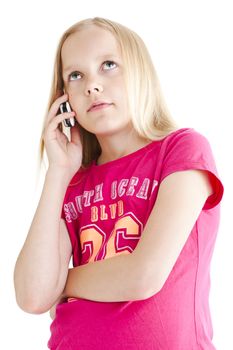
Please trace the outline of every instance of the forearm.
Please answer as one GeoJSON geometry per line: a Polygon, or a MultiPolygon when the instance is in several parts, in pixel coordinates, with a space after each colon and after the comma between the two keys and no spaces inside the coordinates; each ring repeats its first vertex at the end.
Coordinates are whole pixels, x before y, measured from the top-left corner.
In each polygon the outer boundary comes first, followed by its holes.
{"type": "Polygon", "coordinates": [[[86,299],[94,301],[106,302],[138,300],[142,300],[144,296],[143,284],[140,280],[140,274],[134,261],[134,255],[133,254],[122,254],[115,257],[97,261],[73,268],[69,269],[68,275],[65,288],[63,294],[64,297],[72,297],[86,299]]]}
{"type": "Polygon", "coordinates": [[[60,217],[63,199],[68,182],[65,170],[53,169],[47,171],[41,197],[25,242],[16,262],[14,273],[14,281],[17,301],[20,307],[26,310],[31,310],[38,307],[43,302],[48,303],[52,302],[56,288],[57,281],[59,277],[60,267],[59,233],[60,217]]]}

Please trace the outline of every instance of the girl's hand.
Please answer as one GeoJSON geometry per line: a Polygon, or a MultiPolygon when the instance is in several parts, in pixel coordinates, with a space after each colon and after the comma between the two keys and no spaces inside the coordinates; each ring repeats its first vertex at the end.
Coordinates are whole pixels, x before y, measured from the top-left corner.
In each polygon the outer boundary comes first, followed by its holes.
{"type": "Polygon", "coordinates": [[[69,112],[56,115],[59,109],[60,104],[68,100],[68,95],[66,94],[57,98],[52,104],[47,117],[43,134],[44,143],[49,163],[49,166],[54,166],[58,167],[66,168],[70,175],[72,177],[80,167],[82,163],[82,145],[79,130],[77,124],[73,127],[72,126],[70,131],[71,137],[71,142],[64,133],[59,130],[58,126],[63,120],[67,118],[74,117],[75,112],[69,112]]]}

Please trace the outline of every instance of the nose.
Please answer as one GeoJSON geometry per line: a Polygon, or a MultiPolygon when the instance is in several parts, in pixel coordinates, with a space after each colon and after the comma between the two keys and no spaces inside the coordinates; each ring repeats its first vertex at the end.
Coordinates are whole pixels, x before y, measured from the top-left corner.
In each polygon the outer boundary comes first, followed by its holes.
{"type": "Polygon", "coordinates": [[[103,90],[103,89],[102,85],[95,83],[92,83],[88,84],[85,90],[85,94],[87,95],[91,95],[90,94],[97,91],[98,92],[102,92],[103,90]]]}

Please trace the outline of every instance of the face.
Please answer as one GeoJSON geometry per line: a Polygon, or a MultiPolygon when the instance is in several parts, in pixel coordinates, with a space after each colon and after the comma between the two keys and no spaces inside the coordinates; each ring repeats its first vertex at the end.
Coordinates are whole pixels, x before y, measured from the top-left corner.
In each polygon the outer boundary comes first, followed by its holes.
{"type": "Polygon", "coordinates": [[[127,98],[123,74],[123,64],[119,48],[115,37],[108,31],[96,26],[91,26],[77,33],[71,34],[66,40],[63,45],[61,53],[62,63],[62,72],[65,90],[68,94],[71,107],[76,113],[76,118],[80,125],[90,132],[99,135],[109,135],[117,132],[123,129],[131,128],[131,119],[128,114],[127,98]],[[97,100],[102,100],[111,104],[104,108],[88,111],[91,104],[97,100]]]}

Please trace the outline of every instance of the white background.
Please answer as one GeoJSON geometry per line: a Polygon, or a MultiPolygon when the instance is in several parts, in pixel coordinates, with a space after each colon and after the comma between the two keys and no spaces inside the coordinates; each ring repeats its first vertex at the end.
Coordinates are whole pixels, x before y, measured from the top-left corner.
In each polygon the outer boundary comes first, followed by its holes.
{"type": "Polygon", "coordinates": [[[136,31],[144,40],[152,56],[163,90],[168,105],[174,117],[182,127],[192,127],[206,136],[212,147],[220,177],[225,187],[224,197],[222,201],[221,220],[211,267],[211,284],[210,303],[214,333],[213,341],[218,350],[233,350],[232,329],[233,296],[232,276],[233,256],[232,251],[233,233],[230,215],[232,192],[231,178],[232,174],[232,117],[233,55],[232,50],[233,14],[230,1],[184,1],[123,1],[55,1],[37,2],[25,1],[9,1],[0,7],[1,62],[0,67],[1,87],[1,146],[1,195],[0,294],[1,349],[10,349],[39,350],[46,349],[50,333],[49,327],[51,322],[49,314],[36,315],[25,313],[16,305],[13,281],[14,264],[25,240],[39,199],[41,184],[36,186],[37,161],[40,133],[51,82],[54,57],[59,38],[68,27],[82,19],[96,16],[105,17],[121,23],[136,31]]]}

